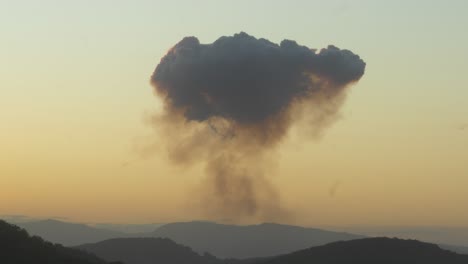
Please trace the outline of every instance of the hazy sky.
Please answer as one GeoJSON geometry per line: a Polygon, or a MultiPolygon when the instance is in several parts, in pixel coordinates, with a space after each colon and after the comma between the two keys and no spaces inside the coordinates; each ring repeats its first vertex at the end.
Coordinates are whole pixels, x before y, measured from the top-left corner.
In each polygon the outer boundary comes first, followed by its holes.
{"type": "Polygon", "coordinates": [[[465,225],[468,220],[468,83],[468,37],[466,33],[468,1],[299,1],[146,1],[90,0],[72,1],[1,0],[0,9],[0,214],[18,214],[39,217],[60,216],[76,221],[101,222],[153,222],[197,219],[205,217],[189,202],[197,197],[193,190],[203,176],[203,168],[180,169],[170,165],[147,119],[162,106],[149,83],[150,75],[168,49],[185,36],[197,36],[202,43],[210,43],[223,35],[231,35],[241,31],[279,43],[282,39],[291,39],[312,48],[321,48],[331,44],[354,51],[367,62],[366,73],[359,83],[353,87],[343,108],[341,119],[328,129],[320,139],[305,141],[293,135],[281,145],[271,178],[280,191],[284,205],[292,212],[289,222],[304,225],[378,224],[465,225]]]}

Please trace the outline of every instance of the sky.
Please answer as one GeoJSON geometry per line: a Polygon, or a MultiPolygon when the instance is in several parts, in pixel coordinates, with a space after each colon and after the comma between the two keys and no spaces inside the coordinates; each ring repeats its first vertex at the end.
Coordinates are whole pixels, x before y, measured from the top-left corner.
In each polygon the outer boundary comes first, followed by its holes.
{"type": "MultiPolygon", "coordinates": [[[[281,194],[282,204],[292,212],[286,223],[306,225],[427,225],[462,226],[468,222],[468,165],[468,83],[465,72],[468,68],[467,1],[347,1],[343,0],[321,1],[245,1],[118,1],[0,0],[0,215],[25,215],[35,217],[55,217],[84,222],[144,223],[204,219],[205,217],[191,201],[197,198],[193,188],[203,179],[204,172],[202,167],[181,168],[171,165],[149,120],[153,114],[161,110],[162,104],[150,84],[150,76],[161,59],[172,46],[186,36],[196,36],[203,43],[211,43],[221,36],[243,32],[278,43],[285,38],[313,48],[322,48],[332,44],[358,54],[367,63],[365,75],[350,91],[338,121],[326,130],[321,137],[308,140],[292,134],[281,145],[270,178],[281,194]]],[[[273,222],[279,219],[262,219],[273,222]]]]}

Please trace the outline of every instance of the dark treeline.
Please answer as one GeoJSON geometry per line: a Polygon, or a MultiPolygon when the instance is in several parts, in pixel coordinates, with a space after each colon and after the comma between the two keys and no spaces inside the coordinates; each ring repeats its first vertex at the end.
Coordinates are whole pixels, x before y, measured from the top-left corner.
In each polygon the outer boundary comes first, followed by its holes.
{"type": "MultiPolygon", "coordinates": [[[[1,220],[0,221],[0,263],[5,264],[90,264],[106,264],[108,263],[91,254],[78,250],[65,247],[61,245],[48,242],[37,236],[30,236],[25,230],[1,220]]],[[[116,264],[119,262],[115,262],[112,264],[116,264]]]]}

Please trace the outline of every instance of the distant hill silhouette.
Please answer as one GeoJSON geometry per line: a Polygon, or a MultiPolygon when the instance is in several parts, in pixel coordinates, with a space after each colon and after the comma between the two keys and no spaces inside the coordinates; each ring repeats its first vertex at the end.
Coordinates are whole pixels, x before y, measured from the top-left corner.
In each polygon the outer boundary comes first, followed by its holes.
{"type": "Polygon", "coordinates": [[[0,263],[5,264],[88,264],[105,264],[106,262],[90,254],[75,249],[67,248],[57,244],[53,244],[45,241],[39,237],[31,236],[23,229],[17,226],[12,225],[4,221],[0,220],[0,263]]]}
{"type": "Polygon", "coordinates": [[[39,236],[48,241],[62,244],[66,246],[73,246],[88,243],[92,243],[112,238],[127,237],[135,236],[126,233],[91,227],[83,224],[70,223],[54,220],[41,220],[32,222],[18,223],[17,225],[27,230],[30,234],[39,236]]]}
{"type": "Polygon", "coordinates": [[[455,245],[463,247],[468,247],[468,227],[454,227],[432,226],[349,226],[347,227],[330,227],[326,229],[348,232],[356,234],[360,234],[371,237],[396,237],[404,239],[411,239],[444,245],[455,245]]]}
{"type": "Polygon", "coordinates": [[[313,263],[322,264],[463,264],[468,263],[468,255],[462,255],[440,248],[434,244],[425,243],[414,240],[405,240],[393,238],[370,238],[347,241],[334,242],[326,245],[314,247],[274,257],[241,260],[231,259],[220,259],[208,254],[201,255],[184,246],[178,244],[168,239],[158,238],[125,238],[121,239],[112,239],[93,244],[88,244],[77,247],[94,254],[108,261],[121,261],[127,264],[179,264],[183,263],[198,264],[309,264],[313,263]]]}
{"type": "Polygon", "coordinates": [[[306,248],[325,244],[336,241],[356,239],[364,237],[362,236],[345,233],[328,231],[317,229],[268,223],[257,225],[242,226],[218,224],[209,222],[185,222],[181,223],[174,223],[165,225],[157,229],[152,236],[170,238],[176,242],[190,247],[199,253],[208,252],[218,257],[225,258],[243,258],[262,257],[283,254],[306,248]]]}
{"type": "Polygon", "coordinates": [[[259,262],[259,264],[309,264],[313,263],[328,264],[431,264],[464,264],[468,263],[468,255],[462,255],[441,249],[437,245],[433,244],[425,243],[414,240],[405,240],[393,238],[368,238],[359,240],[336,242],[322,246],[314,247],[289,254],[273,258],[265,261],[259,262]]]}
{"type": "Polygon", "coordinates": [[[121,261],[127,264],[154,264],[158,263],[165,264],[181,264],[185,263],[190,264],[246,264],[250,261],[230,260],[222,260],[206,253],[202,255],[195,252],[188,247],[176,243],[169,239],[163,238],[125,238],[121,239],[112,239],[92,244],[87,244],[75,247],[94,254],[108,261],[121,261]]]}
{"type": "Polygon", "coordinates": [[[457,253],[462,254],[468,255],[468,247],[460,246],[453,245],[439,244],[439,247],[443,249],[449,250],[457,253]]]}
{"type": "Polygon", "coordinates": [[[110,230],[128,234],[136,234],[143,235],[141,234],[152,232],[161,226],[165,224],[163,223],[141,224],[119,224],[103,223],[99,223],[97,224],[91,225],[89,226],[101,229],[110,230]]]}
{"type": "MultiPolygon", "coordinates": [[[[179,243],[190,246],[199,253],[212,250],[211,241],[202,245],[195,239],[196,244],[189,238],[184,237],[176,229],[193,229],[194,227],[216,225],[216,227],[206,229],[223,229],[232,230],[239,226],[231,228],[227,225],[222,225],[206,222],[199,222],[177,223],[163,225],[159,224],[97,224],[91,225],[52,220],[35,220],[26,216],[6,216],[12,219],[7,221],[12,222],[26,229],[30,234],[37,235],[48,241],[62,244],[66,246],[74,246],[89,243],[93,243],[112,238],[141,237],[168,237],[179,243]],[[163,229],[158,230],[162,225],[163,229]]],[[[287,253],[311,246],[322,245],[330,242],[368,237],[396,237],[404,239],[415,239],[421,241],[438,244],[442,248],[451,250],[461,254],[468,254],[468,227],[427,227],[383,226],[373,226],[335,227],[331,226],[325,228],[333,233],[349,235],[351,238],[339,236],[330,240],[318,241],[304,241],[307,243],[300,243],[296,246],[286,247],[279,253],[287,253]]],[[[218,256],[223,257],[249,257],[251,254],[238,254],[234,251],[226,250],[226,255],[221,248],[225,245],[231,243],[222,241],[227,238],[223,230],[222,235],[216,236],[222,240],[210,239],[216,241],[215,249],[218,256]]],[[[268,241],[260,253],[254,249],[253,256],[264,256],[278,249],[277,244],[282,242],[268,241]],[[271,246],[277,247],[268,252],[267,248],[271,246]]],[[[305,228],[289,226],[291,228],[326,231],[319,229],[305,228]]],[[[276,232],[275,227],[270,230],[276,232]]],[[[279,236],[274,236],[275,241],[279,236]]],[[[244,239],[244,235],[239,236],[244,239]]]]}

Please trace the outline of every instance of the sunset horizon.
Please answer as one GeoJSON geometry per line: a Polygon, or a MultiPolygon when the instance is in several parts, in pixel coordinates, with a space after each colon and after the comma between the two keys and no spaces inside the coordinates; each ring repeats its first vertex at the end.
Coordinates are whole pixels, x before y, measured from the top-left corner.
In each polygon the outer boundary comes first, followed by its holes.
{"type": "MultiPolygon", "coordinates": [[[[44,244],[42,250],[60,251],[66,260],[77,247],[97,257],[75,255],[92,262],[65,262],[80,264],[135,264],[183,262],[199,264],[304,264],[321,259],[317,256],[356,256],[347,247],[367,251],[372,243],[380,247],[379,258],[385,259],[387,246],[396,252],[403,247],[417,258],[432,254],[464,263],[468,248],[468,83],[465,73],[468,67],[467,1],[394,1],[351,0],[244,1],[110,1],[8,0],[0,3],[0,73],[0,244],[2,227],[24,244],[35,243],[33,235],[64,246],[63,251],[44,244]],[[152,261],[140,262],[113,254],[145,248],[158,249],[140,253],[152,261]],[[172,250],[175,256],[188,256],[188,260],[162,257],[172,250]],[[437,248],[406,239],[437,244],[437,248]],[[194,250],[197,254],[178,248],[179,244],[194,250]],[[252,260],[286,254],[284,258],[252,260]],[[453,251],[461,256],[453,256],[439,249],[453,251]]],[[[25,263],[14,260],[5,264],[25,263]]]]}

